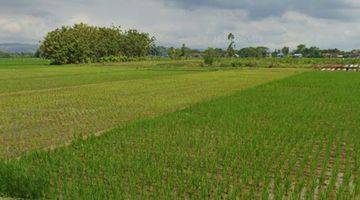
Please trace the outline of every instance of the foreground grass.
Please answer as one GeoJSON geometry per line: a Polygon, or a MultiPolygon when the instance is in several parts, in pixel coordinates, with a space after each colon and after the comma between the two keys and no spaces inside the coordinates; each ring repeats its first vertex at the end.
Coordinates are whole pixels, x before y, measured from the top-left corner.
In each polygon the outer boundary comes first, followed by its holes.
{"type": "Polygon", "coordinates": [[[48,152],[31,153],[16,160],[10,160],[0,166],[0,192],[13,197],[83,199],[135,198],[188,198],[192,199],[209,198],[232,198],[251,199],[288,197],[294,199],[306,198],[331,199],[353,199],[360,191],[359,171],[360,167],[360,105],[357,101],[360,97],[360,73],[331,73],[309,72],[240,92],[229,96],[198,104],[184,110],[151,119],[136,121],[97,137],[92,137],[85,141],[80,140],[67,147],[48,152]]]}
{"type": "Polygon", "coordinates": [[[216,96],[229,94],[237,90],[254,86],[301,72],[303,70],[285,69],[268,69],[212,71],[212,69],[193,67],[178,67],[177,64],[182,65],[187,62],[153,62],[106,65],[97,64],[87,65],[49,66],[36,60],[21,68],[13,62],[14,68],[9,67],[6,63],[0,66],[0,157],[7,157],[17,156],[28,150],[51,148],[68,143],[74,138],[81,137],[113,128],[131,120],[155,116],[181,109],[193,104],[216,96]]]}
{"type": "Polygon", "coordinates": [[[0,58],[0,69],[10,69],[19,68],[21,69],[25,67],[28,68],[37,67],[42,66],[49,65],[50,62],[46,60],[35,58],[0,58]]]}

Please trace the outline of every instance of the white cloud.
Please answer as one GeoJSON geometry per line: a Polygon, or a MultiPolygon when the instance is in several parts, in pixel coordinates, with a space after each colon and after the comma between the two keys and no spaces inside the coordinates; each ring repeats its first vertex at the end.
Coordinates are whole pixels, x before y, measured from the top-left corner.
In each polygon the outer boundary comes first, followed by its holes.
{"type": "Polygon", "coordinates": [[[278,0],[268,0],[266,4],[261,0],[251,1],[247,8],[232,0],[220,1],[216,0],[182,1],[189,4],[187,8],[176,6],[170,6],[166,3],[174,0],[149,0],[65,0],[61,1],[49,0],[36,0],[24,2],[23,0],[0,0],[0,42],[14,41],[25,42],[36,42],[44,36],[46,32],[62,25],[68,25],[79,22],[84,22],[102,26],[119,25],[125,28],[136,28],[148,32],[156,37],[159,44],[179,46],[183,43],[196,48],[205,48],[209,46],[226,47],[226,35],[232,31],[238,38],[237,47],[261,45],[277,48],[285,45],[294,46],[300,43],[319,46],[323,48],[336,48],[351,49],[360,48],[360,41],[358,37],[360,33],[360,12],[358,0],[336,0],[309,2],[289,0],[285,2],[278,0]],[[198,6],[190,8],[194,4],[201,2],[205,4],[212,1],[225,6],[198,6]],[[260,9],[265,9],[267,14],[261,16],[260,9]],[[325,5],[323,9],[318,8],[325,5]]]}
{"type": "Polygon", "coordinates": [[[0,28],[1,32],[9,32],[7,33],[12,34],[17,33],[21,31],[21,25],[15,21],[4,19],[0,19],[0,28]]]}
{"type": "Polygon", "coordinates": [[[67,20],[69,21],[65,23],[68,25],[70,25],[78,23],[91,23],[89,24],[93,23],[93,22],[87,14],[81,13],[82,14],[77,14],[69,18],[71,19],[67,20]]]}

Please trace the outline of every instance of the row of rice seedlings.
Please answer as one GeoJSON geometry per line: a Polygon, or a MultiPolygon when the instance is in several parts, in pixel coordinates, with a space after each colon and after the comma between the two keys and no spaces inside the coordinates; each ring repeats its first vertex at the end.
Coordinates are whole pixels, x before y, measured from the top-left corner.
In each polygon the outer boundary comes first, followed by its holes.
{"type": "Polygon", "coordinates": [[[290,198],[294,199],[295,198],[300,199],[303,194],[304,190],[306,187],[305,183],[306,179],[304,175],[305,168],[306,168],[309,161],[310,157],[313,152],[313,147],[316,141],[317,140],[309,140],[305,141],[302,141],[303,145],[301,149],[301,153],[296,155],[297,159],[296,163],[292,169],[291,168],[291,173],[293,184],[292,189],[290,193],[290,198]]]}
{"type": "Polygon", "coordinates": [[[337,190],[336,188],[336,184],[338,184],[340,170],[341,160],[342,147],[343,143],[341,139],[342,139],[341,135],[335,143],[334,143],[332,155],[330,158],[330,160],[331,170],[330,177],[328,181],[328,185],[326,189],[326,198],[336,198],[336,194],[337,190]]]}
{"type": "MultiPolygon", "coordinates": [[[[283,168],[287,159],[291,153],[294,149],[294,147],[297,143],[297,141],[295,140],[288,140],[284,143],[284,141],[279,138],[277,141],[282,141],[283,143],[281,144],[275,145],[279,148],[273,148],[277,150],[272,155],[271,160],[273,161],[273,165],[271,169],[266,176],[267,178],[264,183],[264,185],[262,189],[262,198],[265,199],[274,199],[276,194],[276,191],[278,191],[280,186],[278,184],[275,180],[283,180],[280,182],[286,182],[288,181],[284,179],[283,172],[283,168]]],[[[285,188],[283,189],[287,192],[286,185],[286,184],[283,184],[285,188]]]]}
{"type": "Polygon", "coordinates": [[[335,193],[338,198],[349,198],[349,197],[352,193],[350,187],[350,177],[352,173],[352,167],[353,167],[351,163],[351,152],[349,151],[350,147],[348,137],[344,136],[346,137],[343,142],[341,146],[340,165],[340,167],[339,172],[337,176],[337,180],[335,184],[335,193]]]}
{"type": "Polygon", "coordinates": [[[286,141],[289,142],[291,146],[290,145],[291,148],[287,150],[287,152],[285,155],[284,160],[287,162],[281,162],[285,164],[278,166],[278,174],[277,172],[272,183],[271,189],[273,194],[269,196],[271,199],[275,199],[282,198],[288,195],[290,191],[289,191],[293,184],[291,183],[293,183],[291,179],[291,172],[290,168],[295,165],[298,159],[296,155],[297,155],[300,148],[298,147],[302,146],[301,142],[299,141],[291,140],[286,141]],[[290,141],[294,142],[295,143],[290,143],[290,141]]]}
{"type": "Polygon", "coordinates": [[[360,143],[355,141],[359,141],[360,138],[359,135],[356,134],[358,133],[354,133],[356,136],[353,137],[354,145],[354,150],[353,148],[354,154],[354,161],[355,159],[354,167],[355,165],[354,172],[354,178],[353,176],[354,182],[354,196],[358,198],[360,197],[360,143]]]}
{"type": "Polygon", "coordinates": [[[327,138],[328,140],[325,150],[325,153],[323,158],[321,158],[322,162],[319,167],[320,171],[318,180],[318,184],[315,190],[314,194],[314,198],[317,199],[321,198],[325,193],[323,192],[325,192],[328,185],[328,182],[331,175],[332,165],[329,161],[331,158],[333,151],[332,153],[332,148],[334,145],[334,137],[329,137],[331,138],[327,138]]]}
{"type": "Polygon", "coordinates": [[[320,158],[322,155],[326,146],[327,140],[328,139],[324,137],[320,137],[320,138],[316,140],[313,154],[312,161],[308,167],[308,177],[307,186],[305,192],[305,199],[310,199],[314,198],[314,194],[315,190],[318,186],[319,182],[318,181],[319,170],[319,166],[321,166],[322,161],[320,158]]]}
{"type": "Polygon", "coordinates": [[[298,188],[295,187],[295,196],[292,196],[292,198],[305,199],[311,194],[311,183],[313,182],[314,178],[315,177],[310,174],[314,173],[315,168],[314,167],[318,162],[318,157],[320,153],[319,152],[321,149],[322,144],[319,144],[319,140],[323,140],[322,139],[321,137],[313,137],[310,141],[306,142],[312,144],[309,148],[311,148],[302,162],[302,165],[296,175],[296,180],[298,180],[299,184],[298,183],[298,188]]]}
{"type": "MultiPolygon", "coordinates": [[[[305,153],[302,162],[296,161],[297,171],[296,176],[289,185],[293,185],[287,187],[291,190],[288,192],[292,197],[290,198],[301,199],[315,199],[329,197],[334,198],[334,195],[339,196],[336,195],[339,188],[344,186],[340,176],[343,170],[339,168],[345,168],[344,160],[342,160],[340,156],[341,156],[344,150],[345,146],[342,145],[338,146],[333,145],[330,155],[330,157],[328,156],[328,162],[326,162],[327,159],[321,157],[319,152],[324,152],[323,147],[323,139],[319,144],[317,140],[313,145],[313,148],[311,152],[305,153]],[[317,173],[318,173],[321,168],[322,172],[326,171],[327,175],[323,182],[319,181],[317,173]],[[327,170],[325,170],[327,167],[323,167],[323,163],[328,163],[327,170]],[[311,155],[308,157],[305,155],[311,155]]],[[[283,183],[287,180],[286,179],[282,179],[283,183]]],[[[282,198],[285,196],[280,196],[277,198],[282,198]]]]}

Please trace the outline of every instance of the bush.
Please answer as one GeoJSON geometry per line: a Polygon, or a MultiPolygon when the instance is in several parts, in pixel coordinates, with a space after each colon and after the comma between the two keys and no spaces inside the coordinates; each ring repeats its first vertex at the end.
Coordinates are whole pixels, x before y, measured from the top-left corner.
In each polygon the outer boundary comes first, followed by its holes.
{"type": "Polygon", "coordinates": [[[244,67],[243,63],[241,62],[232,62],[231,65],[233,67],[244,67]]]}
{"type": "Polygon", "coordinates": [[[203,60],[204,58],[204,64],[207,65],[212,66],[215,61],[217,58],[217,56],[215,50],[212,48],[207,49],[204,53],[203,60]]]}
{"type": "Polygon", "coordinates": [[[211,56],[204,56],[204,63],[207,65],[211,65],[209,66],[213,65],[215,58],[211,56]]]}
{"type": "Polygon", "coordinates": [[[128,62],[129,60],[129,58],[125,56],[108,56],[100,58],[100,62],[128,62]]]}
{"type": "Polygon", "coordinates": [[[159,58],[151,57],[135,57],[119,56],[108,56],[100,58],[99,62],[105,63],[114,62],[134,62],[138,61],[155,60],[160,60],[159,58]]]}
{"type": "Polygon", "coordinates": [[[254,62],[249,62],[245,63],[246,68],[247,67],[252,67],[250,68],[255,67],[258,65],[254,62]]]}
{"type": "Polygon", "coordinates": [[[268,64],[268,68],[276,68],[280,67],[279,63],[275,62],[270,62],[272,63],[268,64]]]}

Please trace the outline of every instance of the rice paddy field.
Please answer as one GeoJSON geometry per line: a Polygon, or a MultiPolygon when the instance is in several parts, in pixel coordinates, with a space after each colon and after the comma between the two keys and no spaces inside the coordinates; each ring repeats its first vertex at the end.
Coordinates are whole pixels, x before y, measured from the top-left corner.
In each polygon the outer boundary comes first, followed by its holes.
{"type": "Polygon", "coordinates": [[[86,65],[49,66],[45,61],[18,61],[0,60],[0,150],[2,159],[0,163],[0,196],[18,198],[43,199],[358,199],[360,191],[360,103],[360,73],[340,72],[321,72],[298,68],[209,68],[192,66],[190,62],[180,66],[173,62],[152,62],[105,65],[98,64],[86,65]]]}

